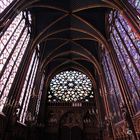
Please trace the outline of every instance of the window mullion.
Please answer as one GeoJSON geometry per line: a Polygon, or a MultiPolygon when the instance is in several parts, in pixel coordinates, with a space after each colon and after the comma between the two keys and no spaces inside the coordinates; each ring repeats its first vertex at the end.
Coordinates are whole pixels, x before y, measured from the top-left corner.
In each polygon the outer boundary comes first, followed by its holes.
{"type": "MultiPolygon", "coordinates": [[[[129,68],[123,55],[122,52],[119,47],[117,43],[116,39],[113,33],[112,35],[113,37],[115,42],[117,45],[116,47],[118,48],[119,52],[121,55],[125,64],[131,78],[136,91],[139,97],[140,100],[140,94],[139,96],[138,90],[136,86],[133,78],[129,68]]],[[[129,86],[128,87],[129,89],[129,86]]]]}
{"type": "Polygon", "coordinates": [[[4,0],[0,0],[0,2],[1,2],[4,4],[0,6],[0,18],[3,17],[5,17],[5,14],[11,10],[12,10],[12,8],[19,2],[16,0],[9,0],[11,1],[5,0],[3,1],[4,0]],[[7,4],[3,3],[6,2],[7,2],[7,4]]]}
{"type": "MultiPolygon", "coordinates": [[[[128,67],[128,65],[127,65],[123,55],[122,54],[122,53],[119,47],[118,47],[119,49],[120,55],[121,55],[127,69],[133,83],[135,89],[137,93],[137,94],[139,97],[140,99],[139,93],[138,95],[138,91],[135,84],[132,76],[128,67]]],[[[127,85],[127,86],[130,92],[131,92],[130,87],[129,89],[128,82],[127,85]]],[[[128,94],[131,96],[132,99],[134,97],[130,94],[132,93],[128,94]]],[[[136,110],[136,105],[134,103],[134,107],[136,110]]],[[[125,78],[126,82],[127,82],[126,78],[126,75],[125,78]]],[[[114,36],[113,38],[115,39],[114,36]]],[[[116,45],[118,46],[118,44],[116,45]]]]}
{"type": "MultiPolygon", "coordinates": [[[[112,95],[110,94],[110,89],[112,84],[111,83],[110,74],[109,76],[108,69],[106,64],[106,60],[104,58],[104,62],[103,66],[104,64],[104,69],[106,73],[105,72],[106,77],[108,80],[107,81],[108,91],[109,93],[108,94],[110,99],[111,105],[113,105],[114,104],[111,99],[112,95]]],[[[116,110],[116,107],[114,106],[110,106],[111,109],[114,115],[114,110],[117,112],[116,110]],[[114,109],[114,108],[115,108],[115,109],[114,109]]],[[[108,100],[109,100],[109,99],[108,98],[108,100]]]]}
{"type": "Polygon", "coordinates": [[[25,25],[21,32],[14,46],[7,59],[1,71],[0,76],[0,80],[6,68],[8,63],[9,63],[10,59],[12,59],[12,56],[21,38],[26,28],[26,27],[25,25]]]}
{"type": "Polygon", "coordinates": [[[38,60],[36,56],[36,60],[36,61],[34,65],[34,66],[31,77],[30,78],[30,82],[28,86],[28,90],[29,89],[27,92],[28,96],[26,94],[27,99],[26,97],[26,101],[24,101],[24,105],[22,106],[24,106],[23,110],[22,123],[24,121],[25,117],[26,114],[25,114],[27,110],[29,102],[31,95],[31,94],[33,90],[33,86],[32,88],[34,81],[35,75],[38,63],[37,59],[38,60]]]}
{"type": "MultiPolygon", "coordinates": [[[[105,57],[106,64],[108,68],[108,72],[110,76],[110,78],[113,88],[115,92],[115,95],[118,105],[117,105],[119,108],[120,113],[121,111],[119,104],[118,98],[116,94],[117,94],[116,88],[115,87],[114,82],[112,78],[112,75],[110,71],[108,62],[106,56],[105,57]]],[[[118,113],[117,111],[117,114],[119,117],[118,113]]],[[[114,80],[115,80],[115,79],[114,78],[114,80]]],[[[118,110],[118,109],[117,108],[117,110],[118,110]]],[[[121,117],[122,119],[122,116],[121,117]]]]}
{"type": "MultiPolygon", "coordinates": [[[[126,94],[126,96],[129,106],[131,106],[130,103],[132,104],[131,99],[132,98],[132,95],[131,94],[126,94]],[[131,96],[131,97],[130,97],[131,96]]],[[[128,90],[128,93],[130,93],[130,89],[128,88],[128,84],[126,79],[126,76],[124,75],[124,79],[126,83],[127,89],[128,90]]],[[[119,64],[120,64],[121,68],[123,67],[121,66],[121,62],[119,61],[119,64]]],[[[135,112],[133,106],[132,106],[132,110],[135,112]]],[[[123,70],[123,69],[122,70],[123,70]]],[[[123,71],[124,72],[124,71],[123,71]]]]}
{"type": "Polygon", "coordinates": [[[126,34],[129,38],[131,42],[135,48],[138,54],[140,55],[140,51],[139,50],[136,46],[132,39],[128,33],[126,29],[119,18],[117,18],[119,22],[123,28],[126,34]]]}
{"type": "MultiPolygon", "coordinates": [[[[3,50],[0,52],[0,56],[1,56],[9,43],[11,39],[15,33],[17,29],[20,25],[23,19],[20,20],[20,21],[11,35],[10,38],[9,38],[4,46],[3,50]]],[[[1,41],[1,43],[2,43],[2,42],[1,41]]]]}
{"type": "MultiPolygon", "coordinates": [[[[8,97],[8,103],[12,104],[9,102],[15,100],[15,102],[12,103],[15,103],[17,101],[14,99],[16,99],[15,95],[16,97],[16,92],[11,92],[11,90],[8,92],[13,94],[9,94],[8,97]]],[[[18,53],[17,59],[18,59],[22,50],[23,48],[24,50],[24,45],[28,36],[28,32],[25,37],[23,42],[22,43],[21,49],[19,51],[19,55],[18,53]]],[[[17,64],[16,66],[18,67],[17,64]]],[[[25,49],[26,49],[26,48],[25,47],[25,49]]],[[[17,60],[16,61],[17,63],[17,60]]],[[[15,77],[16,77],[16,76],[15,75],[15,77]]],[[[14,79],[15,79],[15,78],[14,77],[14,79]]]]}
{"type": "Polygon", "coordinates": [[[39,91],[37,102],[36,109],[36,114],[40,113],[39,112],[39,109],[42,96],[43,89],[45,77],[44,73],[42,76],[42,78],[39,91]]]}
{"type": "MultiPolygon", "coordinates": [[[[32,72],[33,66],[34,68],[35,58],[35,54],[33,54],[33,62],[31,59],[31,69],[27,69],[30,70],[29,74],[26,85],[25,90],[24,92],[23,90],[24,94],[23,92],[23,97],[21,105],[21,108],[23,108],[25,97],[26,99],[26,95],[28,88],[28,84],[29,86],[30,79],[32,72]]],[[[21,115],[22,109],[21,109],[19,113],[19,117],[21,115]]],[[[27,72],[27,74],[28,74],[28,73],[27,72]]],[[[26,74],[26,76],[27,76],[27,75],[26,74]]],[[[25,80],[26,80],[26,79],[25,78],[25,80]]],[[[25,84],[25,83],[24,82],[24,84],[25,84]]],[[[21,92],[21,94],[22,94],[22,93],[21,92]]]]}
{"type": "MultiPolygon", "coordinates": [[[[37,67],[35,71],[35,75],[33,83],[33,88],[36,84],[36,81],[39,69],[38,65],[39,67],[39,58],[38,57],[40,56],[37,56],[37,67]]],[[[38,96],[34,93],[34,87],[31,93],[31,96],[36,97],[38,96]]],[[[32,106],[33,105],[29,105],[28,109],[29,110],[30,110],[32,106]]],[[[29,103],[30,104],[30,103],[33,104],[31,100],[30,99],[29,103]]],[[[39,81],[40,81],[40,80],[39,79],[39,81]]],[[[38,90],[38,92],[39,92],[39,91],[38,90]]]]}
{"type": "MultiPolygon", "coordinates": [[[[23,47],[21,47],[15,60],[11,70],[5,83],[5,85],[1,93],[0,98],[2,97],[4,91],[7,84],[7,82],[8,82],[14,67],[19,56],[20,52],[22,48],[23,47]]],[[[9,58],[9,60],[10,60],[10,59],[9,58]]]]}
{"type": "Polygon", "coordinates": [[[140,79],[140,73],[134,61],[131,56],[130,52],[129,52],[123,39],[122,38],[118,29],[116,26],[114,26],[116,31],[117,31],[118,34],[120,39],[121,39],[121,41],[128,55],[134,66],[136,71],[137,71],[139,77],[140,79]]]}

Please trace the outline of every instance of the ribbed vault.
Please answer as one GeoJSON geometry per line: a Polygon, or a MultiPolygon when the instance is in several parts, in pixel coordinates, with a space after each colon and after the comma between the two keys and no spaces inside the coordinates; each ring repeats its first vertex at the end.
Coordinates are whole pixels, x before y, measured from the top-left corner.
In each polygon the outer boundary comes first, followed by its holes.
{"type": "Polygon", "coordinates": [[[43,139],[42,135],[53,140],[58,139],[64,140],[68,138],[65,132],[65,125],[69,130],[68,135],[71,140],[72,128],[75,136],[73,140],[78,140],[77,135],[82,136],[84,140],[90,139],[121,139],[129,137],[128,133],[130,129],[136,140],[137,135],[139,120],[138,121],[140,107],[139,82],[140,75],[139,68],[139,16],[138,7],[126,0],[34,0],[0,0],[1,4],[0,23],[1,38],[0,43],[2,47],[0,55],[0,86],[2,87],[0,90],[0,106],[2,121],[6,118],[6,122],[0,132],[3,140],[8,138],[15,139],[20,135],[18,139],[22,139],[22,129],[25,133],[25,139],[43,139]],[[81,129],[80,134],[75,128],[75,126],[81,129]],[[64,126],[64,133],[60,132],[64,126]],[[22,126],[21,130],[17,128],[22,126]]]}
{"type": "Polygon", "coordinates": [[[46,71],[46,80],[47,84],[53,76],[61,71],[66,70],[75,69],[87,74],[91,78],[93,83],[95,87],[99,84],[99,78],[98,76],[102,73],[100,63],[100,53],[102,44],[109,50],[108,44],[106,40],[105,27],[106,27],[105,23],[105,19],[106,15],[110,10],[113,5],[107,3],[99,0],[91,1],[92,0],[84,1],[76,1],[72,0],[66,1],[60,0],[62,1],[51,1],[41,0],[28,5],[28,6],[31,13],[34,25],[33,27],[34,35],[34,42],[31,48],[35,48],[36,44],[40,44],[43,55],[41,69],[46,71]]]}

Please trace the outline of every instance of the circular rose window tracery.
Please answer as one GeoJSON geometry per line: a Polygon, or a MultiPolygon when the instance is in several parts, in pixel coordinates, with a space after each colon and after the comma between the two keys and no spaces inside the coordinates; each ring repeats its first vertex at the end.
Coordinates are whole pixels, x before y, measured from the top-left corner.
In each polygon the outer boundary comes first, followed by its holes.
{"type": "Polygon", "coordinates": [[[80,72],[76,71],[65,71],[58,74],[51,80],[50,85],[50,89],[48,93],[48,101],[51,102],[56,102],[63,101],[67,102],[72,101],[76,102],[77,101],[84,101],[88,102],[89,100],[90,99],[94,97],[93,94],[92,87],[92,83],[90,79],[84,74],[80,72]]]}

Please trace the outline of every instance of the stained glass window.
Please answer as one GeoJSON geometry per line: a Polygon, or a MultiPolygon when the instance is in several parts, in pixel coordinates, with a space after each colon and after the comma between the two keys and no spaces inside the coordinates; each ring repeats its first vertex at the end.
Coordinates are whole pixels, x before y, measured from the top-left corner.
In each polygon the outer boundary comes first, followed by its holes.
{"type": "Polygon", "coordinates": [[[28,106],[31,96],[32,95],[34,94],[34,83],[35,79],[38,66],[39,62],[39,55],[37,50],[35,50],[32,57],[29,68],[28,69],[28,70],[25,80],[23,88],[21,94],[20,98],[19,103],[22,108],[19,113],[20,117],[20,122],[24,123],[26,118],[28,106]]]}
{"type": "Polygon", "coordinates": [[[133,32],[131,27],[123,17],[118,11],[113,11],[115,12],[111,12],[109,16],[110,32],[110,36],[113,47],[118,57],[118,59],[123,70],[126,82],[127,82],[128,88],[130,92],[131,101],[134,107],[136,112],[139,110],[140,110],[140,76],[139,78],[140,70],[140,38],[133,32]]]}
{"type": "Polygon", "coordinates": [[[16,73],[18,69],[23,56],[28,44],[30,37],[30,25],[25,24],[26,20],[28,20],[28,16],[23,16],[25,12],[21,12],[13,21],[4,33],[0,38],[0,111],[2,111],[4,105],[15,77],[16,73]]]}
{"type": "Polygon", "coordinates": [[[43,74],[41,81],[39,92],[38,97],[36,108],[36,114],[40,113],[39,112],[39,109],[41,101],[41,100],[43,89],[45,77],[45,74],[43,74]]]}
{"type": "Polygon", "coordinates": [[[107,52],[105,52],[104,55],[102,63],[103,64],[103,68],[104,70],[107,83],[108,95],[108,97],[110,109],[112,113],[112,117],[114,122],[117,122],[121,120],[120,104],[122,103],[122,99],[118,83],[113,67],[109,56],[107,52]]]}
{"type": "Polygon", "coordinates": [[[54,102],[64,101],[66,102],[70,101],[74,101],[74,102],[82,100],[83,101],[88,102],[91,97],[92,99],[94,95],[92,89],[92,83],[90,79],[84,74],[80,72],[76,71],[65,71],[58,74],[51,80],[50,85],[50,91],[48,93],[48,101],[51,102],[51,101],[54,102]]]}
{"type": "Polygon", "coordinates": [[[0,0],[0,13],[2,13],[5,9],[7,7],[15,0],[0,0]]]}
{"type": "Polygon", "coordinates": [[[140,1],[138,0],[128,0],[129,3],[135,8],[136,8],[136,9],[140,14],[140,1]]]}

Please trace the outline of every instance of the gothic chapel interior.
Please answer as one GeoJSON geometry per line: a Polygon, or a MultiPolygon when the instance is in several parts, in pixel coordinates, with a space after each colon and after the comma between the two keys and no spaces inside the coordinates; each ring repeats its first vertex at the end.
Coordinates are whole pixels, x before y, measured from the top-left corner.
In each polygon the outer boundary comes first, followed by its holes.
{"type": "Polygon", "coordinates": [[[0,0],[0,140],[140,140],[140,0],[0,0]]]}

